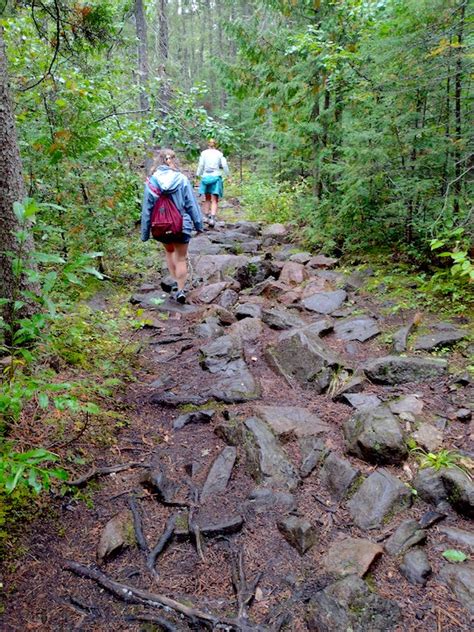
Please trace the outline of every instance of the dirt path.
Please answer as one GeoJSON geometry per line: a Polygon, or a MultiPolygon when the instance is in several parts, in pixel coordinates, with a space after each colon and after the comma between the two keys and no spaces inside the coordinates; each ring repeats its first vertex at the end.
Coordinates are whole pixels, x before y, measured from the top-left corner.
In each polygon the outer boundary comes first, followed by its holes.
{"type": "MultiPolygon", "coordinates": [[[[134,467],[99,477],[85,487],[85,499],[56,501],[56,514],[35,527],[20,565],[5,578],[8,597],[2,630],[280,630],[400,630],[440,631],[468,630],[474,572],[471,562],[447,563],[441,552],[454,548],[469,554],[474,536],[467,534],[474,501],[472,480],[461,469],[426,470],[417,476],[417,460],[406,451],[406,439],[435,452],[442,448],[472,449],[468,402],[473,389],[462,373],[463,357],[452,352],[449,373],[443,359],[425,349],[387,360],[392,353],[383,336],[409,323],[409,314],[389,316],[363,288],[369,272],[341,275],[334,260],[293,252],[284,226],[261,228],[248,222],[223,225],[193,241],[194,285],[189,307],[181,308],[164,296],[155,278],[136,292],[133,299],[151,319],[142,333],[141,375],[123,396],[131,422],[116,450],[98,456],[96,466],[134,462],[134,467]],[[369,360],[383,358],[380,365],[368,367],[369,360]],[[164,609],[151,604],[169,598],[164,609]],[[155,545],[164,550],[151,559],[155,545]]],[[[441,324],[431,321],[428,333],[434,344],[450,345],[467,333],[459,323],[441,324]]]]}

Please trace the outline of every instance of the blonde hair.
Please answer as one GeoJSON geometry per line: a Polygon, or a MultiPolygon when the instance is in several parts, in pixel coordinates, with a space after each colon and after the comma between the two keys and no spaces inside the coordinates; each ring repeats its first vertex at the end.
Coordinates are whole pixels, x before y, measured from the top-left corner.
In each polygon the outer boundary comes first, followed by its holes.
{"type": "Polygon", "coordinates": [[[171,148],[160,148],[156,150],[155,149],[154,153],[151,171],[152,174],[159,166],[167,165],[170,160],[174,163],[174,167],[179,168],[178,161],[176,154],[171,148]]]}
{"type": "Polygon", "coordinates": [[[217,141],[215,139],[211,138],[207,140],[208,147],[213,148],[217,148],[217,141]]]}

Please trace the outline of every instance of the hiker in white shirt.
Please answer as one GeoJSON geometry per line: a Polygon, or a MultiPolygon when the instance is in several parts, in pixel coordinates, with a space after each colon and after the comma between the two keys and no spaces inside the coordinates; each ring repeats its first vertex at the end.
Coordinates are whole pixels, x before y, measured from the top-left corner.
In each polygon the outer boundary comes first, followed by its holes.
{"type": "Polygon", "coordinates": [[[222,174],[229,175],[229,169],[225,156],[217,148],[217,142],[213,139],[209,139],[208,144],[208,148],[201,153],[198,168],[196,174],[201,180],[199,194],[206,196],[203,205],[204,212],[207,216],[208,222],[210,227],[214,227],[215,223],[219,200],[223,195],[223,181],[222,174]]]}

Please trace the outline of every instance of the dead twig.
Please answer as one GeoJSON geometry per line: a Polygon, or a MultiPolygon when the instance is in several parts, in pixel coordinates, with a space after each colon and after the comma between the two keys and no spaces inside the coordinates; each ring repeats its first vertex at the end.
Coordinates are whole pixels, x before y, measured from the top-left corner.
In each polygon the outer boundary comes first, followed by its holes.
{"type": "Polygon", "coordinates": [[[143,531],[143,526],[142,519],[137,503],[136,497],[133,494],[129,499],[128,503],[133,516],[134,529],[137,542],[140,549],[146,554],[150,551],[145,537],[143,531]]]}
{"type": "Polygon", "coordinates": [[[87,473],[75,479],[66,482],[67,485],[72,486],[81,487],[91,480],[100,476],[115,473],[136,467],[145,468],[149,468],[149,465],[138,462],[131,462],[129,463],[119,464],[110,466],[106,466],[92,469],[87,473]]]}
{"type": "Polygon", "coordinates": [[[165,529],[154,548],[150,552],[147,557],[147,568],[157,577],[157,572],[155,568],[156,559],[158,556],[164,549],[172,537],[174,532],[175,527],[178,516],[178,514],[175,514],[168,519],[165,529]]]}
{"type": "Polygon", "coordinates": [[[255,595],[255,591],[263,573],[259,572],[252,582],[248,582],[246,576],[244,561],[243,549],[240,549],[238,553],[233,552],[231,557],[232,567],[232,581],[238,602],[238,612],[237,621],[248,621],[248,614],[247,610],[255,595]]]}
{"type": "Polygon", "coordinates": [[[185,632],[185,628],[177,625],[162,616],[149,614],[145,614],[131,615],[127,615],[124,619],[128,622],[148,622],[158,624],[159,628],[167,632],[185,632]]]}
{"type": "Polygon", "coordinates": [[[206,625],[215,626],[219,624],[234,625],[233,620],[225,620],[196,608],[187,606],[175,600],[158,593],[153,593],[128,585],[113,580],[108,577],[102,572],[74,561],[65,561],[63,568],[81,577],[91,579],[103,588],[118,598],[128,603],[147,605],[153,607],[164,608],[168,608],[191,619],[196,619],[206,625]]]}

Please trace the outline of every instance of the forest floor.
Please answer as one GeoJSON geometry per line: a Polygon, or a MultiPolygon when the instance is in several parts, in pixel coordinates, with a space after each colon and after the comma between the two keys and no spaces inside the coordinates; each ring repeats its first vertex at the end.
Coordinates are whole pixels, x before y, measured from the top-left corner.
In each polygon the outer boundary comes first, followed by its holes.
{"type": "MultiPolygon", "coordinates": [[[[418,315],[407,339],[408,351],[397,358],[425,358],[431,368],[424,374],[416,362],[407,369],[362,371],[371,360],[393,355],[393,334],[414,321],[415,310],[397,310],[382,288],[368,291],[372,270],[338,270],[338,261],[299,252],[282,226],[264,228],[238,218],[238,207],[229,207],[232,218],[192,242],[195,287],[184,309],[163,294],[155,274],[133,292],[133,301],[148,324],[140,330],[139,372],[118,394],[117,404],[129,420],[113,449],[90,446],[95,468],[132,463],[118,472],[98,475],[82,486],[82,492],[52,499],[52,510],[24,530],[21,559],[4,570],[5,608],[1,630],[86,631],[226,629],[231,630],[381,630],[451,632],[471,629],[474,569],[470,561],[446,562],[441,553],[450,548],[471,555],[474,537],[469,533],[474,497],[468,470],[472,462],[472,384],[466,371],[469,320],[461,314],[447,323],[433,314],[418,315]],[[432,479],[416,484],[421,452],[406,452],[405,442],[436,454],[444,447],[462,454],[459,466],[428,470],[432,479]],[[149,555],[169,525],[162,550],[151,563],[149,555]],[[417,342],[424,335],[432,338],[432,348],[416,351],[417,342]],[[360,415],[351,433],[365,431],[352,441],[346,422],[360,415]],[[155,606],[164,596],[177,601],[164,609],[155,606]],[[310,325],[307,337],[291,338],[294,331],[310,325]],[[385,428],[374,441],[374,418],[385,428]],[[374,481],[378,471],[386,482],[374,481]]],[[[98,309],[107,309],[107,296],[91,303],[98,309]]]]}

